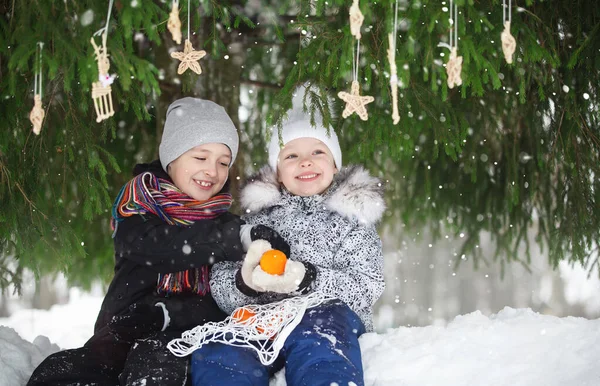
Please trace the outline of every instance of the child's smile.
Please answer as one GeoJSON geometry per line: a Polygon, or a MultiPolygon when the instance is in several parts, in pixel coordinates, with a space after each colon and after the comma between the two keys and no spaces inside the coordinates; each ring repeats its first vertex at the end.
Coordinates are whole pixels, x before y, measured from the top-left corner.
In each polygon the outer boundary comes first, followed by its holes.
{"type": "Polygon", "coordinates": [[[209,181],[201,180],[194,179],[194,182],[200,186],[200,188],[208,190],[214,185],[214,183],[209,181]]]}
{"type": "Polygon", "coordinates": [[[174,161],[170,163],[168,172],[176,186],[189,196],[199,201],[204,201],[216,195],[223,187],[228,178],[229,166],[231,159],[231,151],[226,145],[218,143],[211,143],[201,145],[191,149],[183,154],[174,161]]]}
{"type": "Polygon", "coordinates": [[[331,152],[327,146],[321,141],[317,139],[309,137],[302,137],[288,142],[279,154],[279,160],[277,170],[279,180],[291,194],[302,196],[309,196],[321,194],[332,184],[334,174],[337,172],[331,152]]]}
{"type": "Polygon", "coordinates": [[[311,182],[317,179],[320,175],[321,174],[313,173],[302,173],[302,174],[296,177],[298,179],[304,182],[311,182]]]}

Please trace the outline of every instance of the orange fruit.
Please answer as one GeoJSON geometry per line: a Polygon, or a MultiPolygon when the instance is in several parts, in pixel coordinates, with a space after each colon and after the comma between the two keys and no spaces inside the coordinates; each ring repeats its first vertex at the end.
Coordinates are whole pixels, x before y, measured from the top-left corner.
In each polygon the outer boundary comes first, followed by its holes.
{"type": "MultiPolygon", "coordinates": [[[[240,308],[236,310],[235,310],[233,314],[232,315],[232,319],[233,319],[237,322],[245,325],[250,318],[254,317],[257,314],[255,313],[249,309],[245,308],[240,308]]],[[[258,326],[257,325],[256,329],[259,334],[263,334],[264,333],[264,329],[258,326]]]]}
{"type": "Polygon", "coordinates": [[[235,310],[232,316],[232,317],[235,321],[240,322],[243,324],[250,318],[256,315],[254,312],[246,308],[240,308],[236,310],[235,310]]]}
{"type": "Polygon", "coordinates": [[[283,275],[287,261],[286,255],[282,252],[278,250],[273,249],[265,252],[262,256],[260,261],[260,265],[263,271],[269,274],[274,275],[283,275]]]}

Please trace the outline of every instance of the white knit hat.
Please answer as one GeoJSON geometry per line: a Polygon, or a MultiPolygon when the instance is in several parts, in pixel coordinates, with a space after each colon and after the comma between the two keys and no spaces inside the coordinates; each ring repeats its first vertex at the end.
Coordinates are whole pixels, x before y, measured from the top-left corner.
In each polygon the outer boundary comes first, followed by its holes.
{"type": "MultiPolygon", "coordinates": [[[[319,140],[325,144],[332,153],[336,168],[341,169],[342,163],[342,154],[337,135],[332,127],[329,128],[329,134],[326,127],[323,126],[323,120],[321,115],[318,111],[314,113],[314,118],[316,126],[312,126],[310,122],[310,114],[303,111],[303,98],[306,91],[305,87],[301,86],[295,92],[292,104],[292,110],[288,113],[288,117],[282,126],[282,132],[283,146],[293,140],[300,138],[313,138],[319,140]]],[[[269,163],[273,170],[277,170],[278,157],[281,149],[279,139],[278,130],[275,126],[273,130],[270,142],[268,145],[269,163]]]]}

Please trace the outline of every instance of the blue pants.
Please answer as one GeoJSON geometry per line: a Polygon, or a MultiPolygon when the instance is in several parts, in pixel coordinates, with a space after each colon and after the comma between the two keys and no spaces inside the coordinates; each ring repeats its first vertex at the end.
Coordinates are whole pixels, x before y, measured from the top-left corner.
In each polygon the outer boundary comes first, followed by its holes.
{"type": "Polygon", "coordinates": [[[358,337],[366,331],[359,317],[342,302],[336,300],[308,310],[299,324],[288,337],[275,363],[269,366],[262,365],[254,350],[213,343],[204,346],[193,353],[191,368],[193,386],[232,385],[268,386],[270,376],[284,367],[287,386],[329,386],[334,382],[341,386],[351,385],[364,386],[364,379],[361,355],[358,337]]]}

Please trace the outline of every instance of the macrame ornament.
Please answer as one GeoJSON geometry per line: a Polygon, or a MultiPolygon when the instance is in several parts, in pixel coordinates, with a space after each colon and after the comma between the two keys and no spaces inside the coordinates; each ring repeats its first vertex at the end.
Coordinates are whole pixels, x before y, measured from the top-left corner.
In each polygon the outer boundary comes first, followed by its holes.
{"type": "Polygon", "coordinates": [[[272,364],[276,359],[287,338],[302,319],[307,309],[315,307],[334,298],[319,292],[314,292],[307,295],[289,298],[278,302],[262,305],[250,305],[238,308],[222,322],[209,322],[184,332],[181,337],[170,341],[167,346],[171,353],[179,357],[186,356],[208,343],[219,343],[237,347],[243,347],[255,350],[262,364],[266,366],[272,364]]]}
{"type": "Polygon", "coordinates": [[[361,39],[361,35],[360,30],[364,20],[364,17],[359,7],[359,0],[353,0],[353,3],[349,10],[350,22],[350,26],[351,34],[357,38],[355,39],[361,39]]]}
{"type": "Polygon", "coordinates": [[[347,103],[341,117],[346,118],[355,113],[364,121],[368,120],[368,115],[365,105],[374,101],[373,96],[362,96],[359,94],[360,88],[358,81],[358,70],[360,61],[360,37],[361,39],[360,28],[364,19],[364,18],[359,8],[358,0],[354,0],[353,4],[350,9],[350,14],[351,34],[356,37],[357,44],[356,51],[353,47],[353,80],[350,93],[344,92],[339,92],[338,97],[347,103]]]}
{"type": "Polygon", "coordinates": [[[113,105],[111,84],[113,83],[115,76],[113,75],[109,75],[110,63],[108,59],[108,55],[106,45],[106,32],[102,36],[102,46],[96,46],[93,36],[91,39],[91,43],[94,48],[96,58],[98,66],[99,81],[92,84],[92,96],[97,117],[95,122],[100,122],[114,115],[114,109],[113,105]]]}
{"type": "Polygon", "coordinates": [[[510,31],[511,22],[512,14],[512,2],[513,1],[509,0],[508,9],[508,16],[507,18],[506,5],[506,0],[503,0],[503,17],[504,29],[501,35],[502,48],[506,62],[511,65],[513,61],[513,55],[516,49],[516,40],[512,35],[510,31]]]}
{"type": "Polygon", "coordinates": [[[100,122],[114,115],[114,110],[112,98],[112,92],[111,85],[115,79],[115,75],[109,75],[110,63],[108,58],[107,45],[107,36],[111,12],[114,0],[111,0],[109,4],[106,24],[104,28],[96,32],[94,36],[101,34],[102,46],[97,46],[92,36],[91,43],[94,49],[98,67],[98,73],[99,81],[92,83],[92,96],[97,117],[95,122],[100,122]]]}
{"type": "Polygon", "coordinates": [[[446,65],[447,78],[447,84],[450,89],[455,88],[453,87],[462,85],[462,80],[461,76],[462,70],[462,63],[463,59],[462,56],[458,56],[457,49],[458,51],[458,16],[457,5],[451,0],[450,3],[450,21],[451,25],[450,34],[450,54],[449,59],[446,65]]]}
{"type": "Polygon", "coordinates": [[[398,0],[396,0],[395,7],[395,12],[393,29],[393,33],[388,34],[389,47],[387,53],[391,73],[390,78],[390,84],[392,96],[392,117],[394,125],[398,123],[400,119],[398,108],[398,87],[397,68],[395,58],[396,48],[397,24],[398,0]]]}
{"type": "Polygon", "coordinates": [[[206,55],[206,51],[202,50],[198,51],[194,50],[194,49],[190,40],[190,0],[188,0],[188,28],[187,37],[184,43],[184,52],[175,52],[171,53],[172,57],[181,61],[178,67],[177,73],[181,75],[187,70],[190,69],[194,72],[199,75],[203,72],[198,61],[206,55]]]}
{"type": "Polygon", "coordinates": [[[179,0],[173,0],[171,12],[169,16],[167,27],[172,36],[173,40],[178,44],[181,44],[182,35],[181,30],[181,22],[179,16],[179,0]]]}
{"type": "Polygon", "coordinates": [[[39,136],[41,129],[45,114],[42,104],[42,55],[43,43],[38,41],[37,48],[37,57],[38,67],[35,73],[34,78],[34,106],[31,111],[29,115],[30,120],[33,126],[33,133],[39,136]]]}
{"type": "Polygon", "coordinates": [[[454,86],[458,86],[462,85],[462,80],[461,76],[462,68],[462,56],[457,56],[457,47],[452,47],[449,59],[446,65],[447,78],[448,87],[452,89],[454,86]]]}

